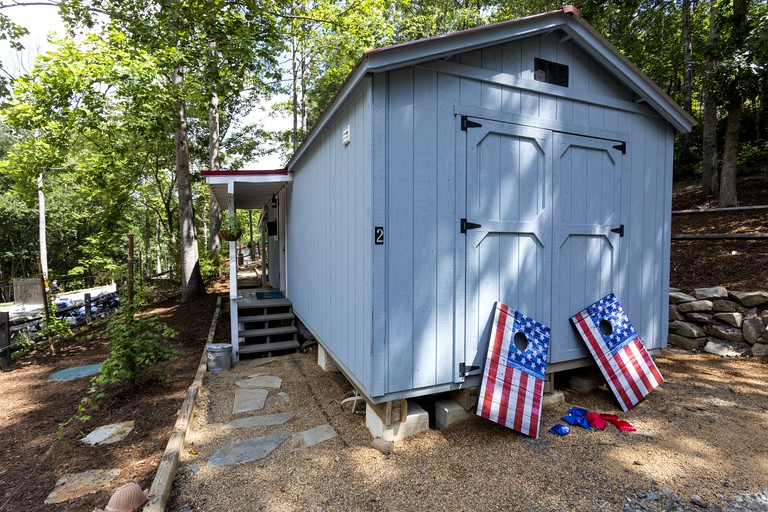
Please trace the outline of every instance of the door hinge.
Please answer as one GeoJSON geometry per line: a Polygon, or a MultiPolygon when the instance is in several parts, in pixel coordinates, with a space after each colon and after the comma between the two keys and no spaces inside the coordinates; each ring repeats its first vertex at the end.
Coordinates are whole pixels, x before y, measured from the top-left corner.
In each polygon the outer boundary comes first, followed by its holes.
{"type": "Polygon", "coordinates": [[[460,363],[459,366],[459,375],[464,378],[467,374],[467,373],[471,372],[475,370],[479,370],[480,366],[467,365],[464,363],[460,363]]]}
{"type": "Polygon", "coordinates": [[[626,154],[627,147],[626,142],[620,142],[622,143],[612,146],[613,148],[622,152],[622,154],[626,154]]]}
{"type": "Polygon", "coordinates": [[[465,234],[468,230],[472,229],[476,229],[482,227],[481,224],[473,223],[472,222],[468,222],[466,218],[461,218],[460,228],[460,232],[465,234]]]}
{"type": "Polygon", "coordinates": [[[612,233],[616,233],[621,237],[625,236],[624,235],[624,226],[623,224],[618,227],[610,230],[612,233]]]}
{"type": "Polygon", "coordinates": [[[468,128],[473,128],[482,127],[482,124],[468,119],[468,116],[465,115],[461,117],[461,130],[466,132],[468,128]]]}

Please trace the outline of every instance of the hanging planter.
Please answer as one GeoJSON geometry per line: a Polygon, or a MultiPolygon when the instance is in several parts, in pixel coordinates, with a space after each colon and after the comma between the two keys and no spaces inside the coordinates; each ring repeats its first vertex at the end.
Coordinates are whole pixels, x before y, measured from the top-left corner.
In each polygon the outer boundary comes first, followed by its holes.
{"type": "Polygon", "coordinates": [[[224,229],[219,231],[218,235],[222,240],[229,241],[235,241],[239,239],[242,234],[242,230],[234,230],[224,229]]]}

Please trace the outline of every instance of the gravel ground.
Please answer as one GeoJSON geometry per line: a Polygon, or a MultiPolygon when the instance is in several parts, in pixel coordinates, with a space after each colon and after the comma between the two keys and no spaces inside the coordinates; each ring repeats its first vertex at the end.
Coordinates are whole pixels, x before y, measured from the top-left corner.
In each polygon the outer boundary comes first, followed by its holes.
{"type": "Polygon", "coordinates": [[[206,377],[205,388],[189,434],[167,510],[178,511],[216,511],[373,510],[380,511],[483,510],[734,511],[768,511],[768,391],[765,359],[732,359],[668,349],[656,359],[666,382],[630,412],[623,414],[605,386],[586,396],[565,390],[566,403],[549,404],[543,409],[541,437],[536,441],[480,418],[440,431],[434,429],[397,443],[389,457],[372,448],[364,416],[340,402],[354,393],[341,374],[326,374],[316,364],[316,352],[286,356],[266,364],[257,358],[240,362],[231,371],[206,377]],[[205,463],[213,452],[226,443],[251,437],[306,430],[329,422],[339,434],[337,438],[293,452],[288,441],[263,460],[235,466],[213,468],[205,463]],[[297,416],[284,425],[226,430],[222,426],[233,419],[232,410],[236,380],[261,372],[283,378],[282,395],[272,390],[262,414],[296,410],[297,416]],[[638,428],[636,433],[622,433],[609,424],[605,431],[587,431],[575,426],[569,436],[561,437],[546,432],[574,405],[598,412],[615,413],[638,428]]]}

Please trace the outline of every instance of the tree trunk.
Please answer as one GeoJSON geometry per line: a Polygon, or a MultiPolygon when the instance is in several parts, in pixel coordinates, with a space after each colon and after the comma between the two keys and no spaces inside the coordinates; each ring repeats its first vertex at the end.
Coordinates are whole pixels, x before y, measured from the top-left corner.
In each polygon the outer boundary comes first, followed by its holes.
{"type": "MultiPolygon", "coordinates": [[[[298,29],[295,20],[292,20],[293,33],[291,41],[292,63],[292,114],[293,118],[292,137],[292,155],[296,153],[298,146],[298,82],[297,84],[298,76],[297,49],[298,39],[296,33],[298,29]]],[[[295,17],[295,3],[292,2],[291,9],[291,15],[295,17]]]]}
{"type": "Polygon", "coordinates": [[[721,175],[719,195],[719,207],[726,207],[737,206],[736,181],[736,177],[737,159],[739,147],[739,136],[741,124],[742,107],[740,102],[734,102],[728,113],[728,123],[725,137],[723,161],[721,175]]]}
{"type": "Polygon", "coordinates": [[[710,0],[710,14],[709,41],[710,56],[707,63],[707,69],[703,86],[704,90],[703,101],[704,112],[703,117],[702,164],[702,187],[704,194],[708,197],[718,196],[719,181],[717,161],[717,105],[712,83],[715,64],[714,49],[717,43],[718,36],[717,15],[717,0],[710,0]]]}
{"type": "MultiPolygon", "coordinates": [[[[738,73],[732,78],[728,88],[728,119],[725,137],[722,167],[720,178],[719,203],[720,207],[737,206],[736,176],[737,170],[737,161],[739,150],[739,138],[741,126],[743,93],[738,73]]],[[[744,0],[733,0],[733,25],[731,29],[730,39],[731,47],[741,50],[744,46],[744,42],[746,35],[746,20],[748,9],[748,2],[744,0]]]]}
{"type": "MultiPolygon", "coordinates": [[[[682,20],[681,35],[683,46],[683,109],[690,114],[692,110],[693,82],[693,56],[692,45],[691,22],[691,0],[682,0],[682,20]]],[[[690,142],[690,134],[686,133],[681,136],[681,140],[680,149],[681,155],[686,162],[689,160],[690,142]]]]}
{"type": "Polygon", "coordinates": [[[144,240],[144,259],[141,265],[143,276],[151,276],[151,228],[150,219],[151,211],[147,208],[145,211],[145,224],[143,236],[144,240]]]}
{"type": "Polygon", "coordinates": [[[161,250],[160,240],[161,242],[161,221],[159,215],[155,220],[155,241],[156,263],[156,273],[161,275],[162,271],[161,250]]]}
{"type": "MultiPolygon", "coordinates": [[[[216,80],[212,79],[211,88],[211,99],[208,112],[209,116],[209,144],[210,170],[216,171],[220,170],[220,144],[219,101],[216,80]]],[[[218,233],[221,228],[221,209],[212,192],[209,199],[209,226],[210,230],[209,249],[215,252],[219,252],[221,248],[221,243],[218,233]]],[[[213,68],[214,77],[218,75],[218,68],[216,63],[217,55],[216,41],[210,41],[209,45],[214,63],[213,68]]]]}
{"type": "Polygon", "coordinates": [[[181,92],[183,88],[183,76],[179,70],[174,70],[170,76],[177,92],[176,110],[175,146],[177,185],[179,208],[180,258],[181,268],[182,302],[188,302],[204,294],[204,286],[199,265],[199,256],[195,226],[194,207],[191,189],[191,183],[188,141],[188,130],[186,114],[186,104],[181,92]]]}

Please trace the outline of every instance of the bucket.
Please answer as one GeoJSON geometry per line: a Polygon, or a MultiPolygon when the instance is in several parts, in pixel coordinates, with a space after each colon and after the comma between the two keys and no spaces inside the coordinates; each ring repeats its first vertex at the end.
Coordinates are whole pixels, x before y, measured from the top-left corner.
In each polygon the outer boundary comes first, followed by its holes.
{"type": "Polygon", "coordinates": [[[206,345],[207,351],[207,369],[211,372],[218,372],[230,370],[232,363],[232,345],[225,343],[215,343],[206,345]]]}

